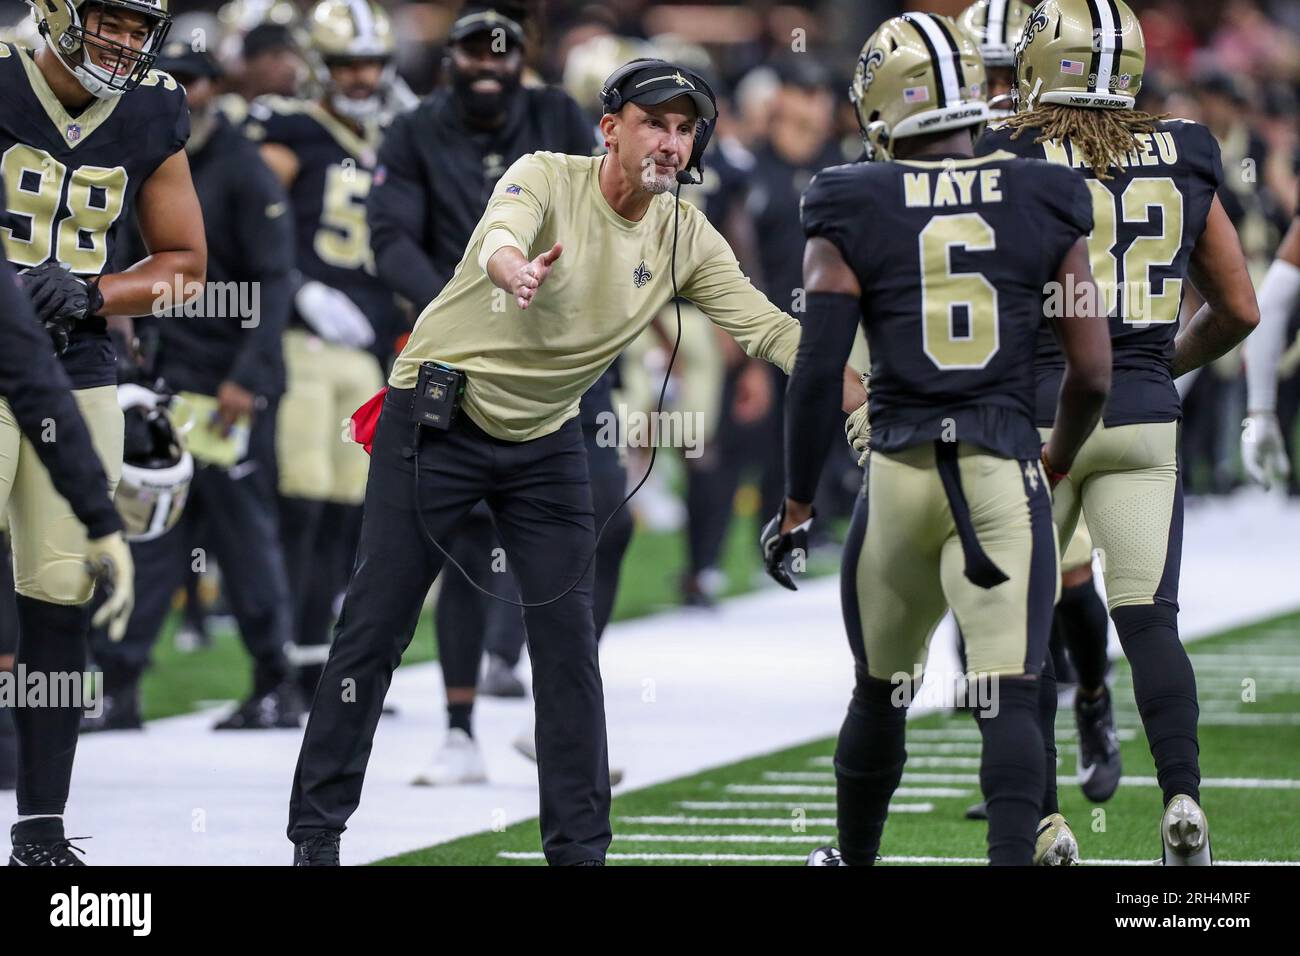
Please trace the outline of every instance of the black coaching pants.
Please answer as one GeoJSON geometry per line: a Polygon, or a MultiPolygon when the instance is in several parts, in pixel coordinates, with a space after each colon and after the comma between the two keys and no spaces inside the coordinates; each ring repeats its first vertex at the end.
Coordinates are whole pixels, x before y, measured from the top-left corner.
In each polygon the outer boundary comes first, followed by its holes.
{"type": "Polygon", "coordinates": [[[317,689],[294,777],[287,834],[295,843],[321,830],[342,831],[359,802],[372,742],[391,677],[413,635],[426,593],[445,562],[429,535],[445,548],[463,519],[480,500],[488,503],[525,602],[545,601],[578,582],[565,598],[525,611],[535,699],[541,833],[546,859],[554,865],[604,859],[610,839],[610,796],[603,697],[592,611],[592,567],[583,568],[594,546],[593,506],[581,426],[575,417],[551,435],[522,443],[491,438],[463,413],[449,432],[417,428],[411,421],[412,390],[389,389],[375,434],[357,558],[327,663],[317,689]],[[416,452],[419,456],[419,511],[416,505],[416,452]]]}

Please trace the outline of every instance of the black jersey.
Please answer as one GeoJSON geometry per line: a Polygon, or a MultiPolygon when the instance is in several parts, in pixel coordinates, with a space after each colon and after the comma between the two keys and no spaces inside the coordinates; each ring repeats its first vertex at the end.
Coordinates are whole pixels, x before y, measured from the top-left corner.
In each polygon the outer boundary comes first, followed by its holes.
{"type": "Polygon", "coordinates": [[[1033,418],[1034,386],[1033,362],[1039,330],[1045,324],[1044,295],[1070,246],[1092,229],[1091,201],[1082,178],[1049,163],[1021,160],[1002,152],[985,157],[850,164],[827,169],[816,176],[804,197],[802,215],[807,238],[822,237],[834,243],[859,279],[864,327],[871,353],[869,404],[872,449],[892,453],[931,440],[965,441],[1007,458],[1036,458],[1040,444],[1033,418]]]}
{"type": "MultiPolygon", "coordinates": [[[[0,226],[7,260],[21,271],[56,259],[80,277],[98,276],[111,267],[122,224],[143,183],[172,154],[183,147],[189,135],[189,116],[183,89],[169,74],[151,69],[137,89],[112,99],[95,100],[74,115],[55,98],[29,51],[0,42],[0,176],[4,181],[4,209],[8,216],[0,226]]],[[[114,352],[102,317],[94,316],[76,326],[61,360],[75,389],[115,384],[114,352]]]]}
{"type": "MultiPolygon", "coordinates": [[[[1096,227],[1089,239],[1092,272],[1105,297],[1110,321],[1114,367],[1111,392],[1103,420],[1107,426],[1178,420],[1182,410],[1170,373],[1180,308],[1191,251],[1204,229],[1211,204],[1224,176],[1217,142],[1205,127],[1188,121],[1161,121],[1152,134],[1138,134],[1139,149],[1130,155],[1126,168],[1110,169],[1111,180],[1099,181],[1068,142],[1034,143],[1040,131],[1028,127],[1015,139],[1007,128],[988,131],[978,143],[977,153],[1004,150],[1074,168],[1084,176],[1091,194],[1096,227]]],[[[1052,424],[1065,359],[1054,338],[1045,331],[1039,341],[1037,422],[1052,424]]]]}
{"type": "Polygon", "coordinates": [[[299,163],[298,172],[288,191],[294,217],[297,265],[302,274],[344,292],[369,320],[376,334],[372,350],[383,359],[391,353],[402,319],[392,292],[377,278],[366,217],[366,201],[373,182],[379,139],[378,127],[368,127],[362,137],[315,102],[270,96],[258,98],[250,107],[244,133],[257,142],[277,143],[293,151],[299,163]]]}

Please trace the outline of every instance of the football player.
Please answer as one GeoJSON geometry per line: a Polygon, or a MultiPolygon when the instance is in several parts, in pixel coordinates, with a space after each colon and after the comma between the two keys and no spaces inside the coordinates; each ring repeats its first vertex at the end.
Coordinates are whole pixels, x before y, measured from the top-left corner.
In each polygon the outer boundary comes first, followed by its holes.
{"type": "Polygon", "coordinates": [[[989,103],[989,115],[991,119],[1005,118],[1011,111],[1010,95],[1014,86],[1013,65],[1014,47],[1032,11],[1031,5],[1020,0],[976,0],[959,15],[958,23],[976,44],[984,61],[986,72],[986,98],[989,103]]]}
{"type": "Polygon", "coordinates": [[[1300,211],[1283,240],[1259,290],[1260,324],[1256,333],[1248,338],[1245,346],[1248,395],[1248,417],[1242,434],[1242,456],[1246,471],[1253,480],[1269,488],[1287,486],[1292,467],[1289,448],[1277,411],[1279,362],[1288,345],[1286,339],[1290,321],[1300,303],[1300,211]]]}
{"type": "MultiPolygon", "coordinates": [[[[1105,608],[1093,582],[1092,543],[1082,520],[1061,559],[1062,587],[1053,623],[1052,659],[1063,649],[1068,649],[1077,684],[1075,711],[1079,749],[1078,776],[1085,795],[1100,803],[1110,798],[1118,787],[1122,766],[1110,700],[1105,687],[1108,630],[1105,608]]],[[[1014,83],[1013,58],[1015,45],[1033,9],[1021,0],[978,0],[963,11],[957,21],[978,46],[986,68],[987,95],[990,119],[1003,119],[1011,114],[1011,94],[1014,83]]],[[[1050,660],[1039,678],[1046,684],[1055,682],[1057,668],[1050,660]]],[[[971,819],[984,819],[985,808],[981,802],[966,812],[971,819]]],[[[1044,700],[1052,702],[1053,714],[1043,716],[1054,723],[1054,697],[1045,691],[1044,700]]]]}
{"type": "MultiPolygon", "coordinates": [[[[152,68],[170,23],[167,0],[52,0],[35,5],[45,44],[36,54],[12,44],[0,44],[0,160],[8,225],[1,229],[7,260],[14,265],[68,377],[112,490],[121,471],[124,419],[117,400],[115,359],[104,316],[140,316],[179,304],[205,275],[206,251],[201,215],[183,148],[190,129],[183,92],[171,77],[152,68]],[[123,214],[132,207],[150,255],[121,272],[109,272],[123,214]]],[[[14,551],[14,570],[20,628],[17,661],[39,672],[84,671],[92,583],[82,568],[90,548],[85,529],[51,482],[29,442],[12,442],[17,454],[0,457],[0,497],[7,499],[14,551]]],[[[62,815],[67,798],[80,714],[77,708],[21,708],[15,712],[23,770],[18,789],[19,821],[12,832],[14,862],[72,866],[78,861],[64,839],[62,815]]],[[[0,431],[9,443],[16,426],[5,420],[0,431]]]]}
{"type": "MultiPolygon", "coordinates": [[[[323,95],[309,102],[267,97],[253,103],[245,132],[261,144],[262,156],[288,189],[295,222],[298,267],[303,277],[283,346],[288,386],[279,408],[276,437],[280,477],[281,531],[294,610],[294,634],[299,647],[326,648],[335,596],[347,582],[369,461],[361,447],[340,438],[349,416],[384,385],[380,362],[390,360],[404,324],[391,291],[376,277],[365,207],[375,168],[384,90],[393,70],[394,35],[387,14],[370,0],[321,0],[308,15],[312,54],[318,59],[323,95]]],[[[303,669],[302,689],[310,698],[324,658],[324,654],[303,669]]]]}
{"type": "MultiPolygon", "coordinates": [[[[1196,680],[1176,627],[1183,507],[1178,445],[1180,402],[1172,380],[1226,353],[1256,326],[1259,312],[1237,234],[1215,194],[1223,177],[1218,147],[1209,131],[1196,123],[1165,120],[1132,108],[1143,79],[1145,52],[1139,22],[1123,0],[1045,0],[1034,11],[1015,50],[1016,112],[1002,126],[985,134],[978,147],[981,155],[1008,151],[1081,171],[1092,199],[1095,226],[1088,243],[1092,268],[1109,322],[1114,352],[1114,384],[1103,420],[1071,466],[1057,459],[1051,446],[1043,464],[1055,483],[1054,512],[1064,542],[1069,540],[1082,513],[1101,552],[1109,609],[1133,674],[1134,694],[1154,759],[1165,806],[1161,832],[1166,864],[1209,864],[1210,848],[1206,818],[1199,804],[1196,680]],[[1178,321],[1184,282],[1190,280],[1207,302],[1180,331],[1178,321]]],[[[1061,352],[1049,337],[1041,335],[1036,361],[1038,426],[1050,427],[1062,365],[1061,352]]]]}
{"type": "MultiPolygon", "coordinates": [[[[1091,203],[1082,179],[1049,164],[1019,160],[1006,153],[973,158],[973,133],[987,120],[983,63],[972,41],[945,17],[913,12],[887,21],[863,46],[851,92],[870,162],[827,169],[815,177],[803,199],[807,307],[802,338],[786,401],[786,501],[762,534],[769,573],[793,587],[783,558],[805,548],[818,476],[838,421],[842,368],[861,321],[871,349],[867,479],[845,544],[842,593],[845,621],[856,662],[856,686],[841,730],[834,760],[842,863],[871,866],[877,857],[888,806],[903,773],[906,706],[920,680],[931,635],[950,606],[965,637],[968,690],[997,695],[974,709],[983,741],[980,780],[988,805],[989,860],[1008,865],[1067,862],[1077,854],[1072,834],[1058,813],[1044,818],[1045,782],[1054,762],[1040,733],[1040,683],[1059,578],[1048,481],[1033,420],[1032,362],[1037,336],[1049,328],[1042,297],[1052,283],[1085,288],[1092,284],[1085,239],[1092,227],[1091,203]]],[[[1051,462],[1071,461],[1103,410],[1111,370],[1106,328],[1091,312],[1070,307],[1051,317],[1067,361],[1056,424],[1047,446],[1051,462]]],[[[839,854],[825,847],[810,855],[811,866],[841,861],[839,854]]]]}
{"type": "MultiPolygon", "coordinates": [[[[185,477],[188,490],[183,513],[156,522],[150,509],[138,508],[149,520],[146,533],[134,535],[131,548],[140,579],[137,604],[123,640],[112,644],[93,632],[91,649],[103,675],[104,699],[100,713],[83,721],[83,731],[141,729],[140,683],[178,587],[191,569],[191,550],[200,546],[221,568],[223,586],[243,644],[253,662],[251,691],[230,722],[223,716],[221,725],[238,728],[297,727],[302,708],[282,704],[299,700],[285,646],[289,643],[289,602],[277,527],[274,435],[276,403],[283,384],[281,340],[288,318],[294,250],[292,225],[284,188],[260,159],[257,148],[215,107],[214,93],[221,76],[215,58],[175,38],[164,45],[158,64],[184,85],[193,129],[185,148],[203,211],[209,250],[207,274],[212,283],[257,292],[249,310],[231,310],[224,297],[192,306],[182,318],[160,317],[147,380],[161,379],[193,411],[194,425],[187,433],[195,464],[170,473],[185,477]],[[215,445],[232,451],[224,461],[215,445]]],[[[135,445],[144,453],[134,464],[155,468],[172,465],[157,439],[161,420],[136,440],[128,418],[128,464],[135,445]]],[[[118,499],[126,518],[132,517],[125,500],[134,470],[127,467],[118,499]]],[[[147,471],[146,488],[162,485],[157,471],[147,471]]]]}

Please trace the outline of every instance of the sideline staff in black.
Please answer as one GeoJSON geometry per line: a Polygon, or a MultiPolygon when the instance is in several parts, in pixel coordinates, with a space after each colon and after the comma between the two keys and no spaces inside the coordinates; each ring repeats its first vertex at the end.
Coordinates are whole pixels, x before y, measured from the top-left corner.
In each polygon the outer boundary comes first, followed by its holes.
{"type": "Polygon", "coordinates": [[[717,111],[703,81],[690,71],[659,60],[618,72],[600,126],[610,152],[601,158],[536,152],[522,157],[502,177],[451,281],[423,313],[395,366],[376,430],[357,562],[305,734],[292,790],[288,831],[298,865],[338,864],[340,834],[359,801],[370,748],[390,678],[413,632],[425,593],[444,563],[439,549],[478,500],[488,501],[521,586],[533,665],[543,849],[551,864],[603,864],[610,839],[608,766],[602,690],[592,612],[593,507],[578,412],[579,398],[672,297],[674,270],[680,293],[754,354],[790,370],[801,337],[799,324],[752,288],[727,245],[697,209],[672,197],[676,176],[692,162],[698,124],[714,119],[717,111]],[[419,427],[412,414],[420,365],[435,361],[458,369],[468,377],[462,408],[449,431],[419,427]]]}

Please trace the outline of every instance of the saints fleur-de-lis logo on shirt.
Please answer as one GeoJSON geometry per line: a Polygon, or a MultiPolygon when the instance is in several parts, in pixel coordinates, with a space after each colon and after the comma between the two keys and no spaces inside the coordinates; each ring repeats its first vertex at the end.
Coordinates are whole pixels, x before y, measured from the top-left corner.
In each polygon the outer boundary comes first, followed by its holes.
{"type": "Polygon", "coordinates": [[[653,276],[643,259],[634,271],[633,276],[634,283],[637,288],[643,288],[653,276]]]}

